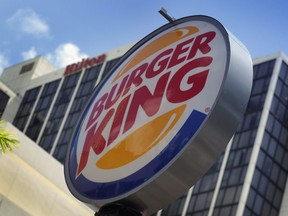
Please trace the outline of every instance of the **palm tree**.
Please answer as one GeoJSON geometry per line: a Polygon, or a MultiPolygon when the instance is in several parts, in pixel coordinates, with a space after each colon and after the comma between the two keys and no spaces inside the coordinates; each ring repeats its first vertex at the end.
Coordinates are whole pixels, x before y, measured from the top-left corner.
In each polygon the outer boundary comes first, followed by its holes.
{"type": "Polygon", "coordinates": [[[4,128],[3,125],[5,122],[4,120],[0,120],[0,153],[5,153],[11,151],[13,151],[13,149],[19,146],[19,142],[15,137],[14,139],[13,135],[4,128]]]}

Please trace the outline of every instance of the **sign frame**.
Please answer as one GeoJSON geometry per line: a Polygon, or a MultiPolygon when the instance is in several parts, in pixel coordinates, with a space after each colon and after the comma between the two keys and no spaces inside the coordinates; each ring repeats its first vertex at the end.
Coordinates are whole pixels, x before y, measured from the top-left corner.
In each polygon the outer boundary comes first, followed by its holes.
{"type": "MultiPolygon", "coordinates": [[[[159,28],[142,39],[127,52],[93,91],[89,101],[76,126],[68,149],[64,167],[65,179],[69,189],[75,197],[84,202],[93,204],[99,207],[105,204],[118,201],[123,201],[132,203],[138,206],[142,210],[147,210],[152,213],[164,207],[183,194],[203,176],[214,163],[223,151],[236,130],[246,109],[252,86],[252,76],[253,70],[251,56],[247,50],[230,32],[226,30],[222,24],[215,19],[207,16],[198,15],[178,19],[159,28]],[[74,185],[75,178],[71,172],[71,167],[75,167],[75,159],[76,151],[73,145],[74,140],[79,138],[79,129],[86,114],[88,109],[98,93],[103,87],[107,81],[123,62],[132,55],[147,42],[168,29],[176,29],[180,24],[191,22],[199,22],[199,21],[215,27],[222,35],[226,48],[226,64],[223,78],[219,92],[205,119],[197,129],[197,130],[185,145],[159,172],[155,173],[152,177],[130,191],[114,198],[102,199],[92,199],[83,195],[74,185]],[[74,157],[70,156],[74,151],[74,157]]],[[[79,178],[80,184],[85,188],[86,183],[79,178]]],[[[89,194],[97,193],[95,190],[89,194]]]]}

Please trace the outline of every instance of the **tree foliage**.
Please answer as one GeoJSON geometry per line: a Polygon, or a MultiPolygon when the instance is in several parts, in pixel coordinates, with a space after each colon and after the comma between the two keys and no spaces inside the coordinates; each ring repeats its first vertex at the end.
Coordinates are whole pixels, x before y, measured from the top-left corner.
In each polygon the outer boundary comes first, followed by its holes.
{"type": "Polygon", "coordinates": [[[10,132],[5,129],[3,125],[6,122],[2,120],[0,120],[0,154],[1,152],[5,153],[11,151],[13,151],[13,149],[19,146],[19,142],[10,132]]]}

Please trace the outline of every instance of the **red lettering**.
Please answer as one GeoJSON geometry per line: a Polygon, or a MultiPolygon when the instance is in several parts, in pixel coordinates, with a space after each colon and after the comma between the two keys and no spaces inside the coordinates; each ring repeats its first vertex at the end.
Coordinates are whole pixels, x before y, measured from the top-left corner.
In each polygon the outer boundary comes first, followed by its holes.
{"type": "Polygon", "coordinates": [[[77,63],[76,67],[74,72],[80,72],[83,68],[84,59],[82,59],[82,61],[77,63]]]}
{"type": "Polygon", "coordinates": [[[152,78],[156,76],[162,72],[166,67],[168,63],[169,59],[169,57],[165,57],[169,55],[173,52],[173,49],[169,49],[167,50],[166,50],[160,54],[155,58],[153,60],[149,66],[146,72],[146,78],[152,78]],[[163,58],[164,57],[166,58],[163,58]]]}
{"type": "Polygon", "coordinates": [[[109,137],[108,140],[107,146],[111,144],[118,136],[120,132],[122,123],[123,123],[124,116],[127,109],[127,106],[131,95],[129,95],[121,101],[117,108],[110,131],[109,137]]]}
{"type": "Polygon", "coordinates": [[[98,55],[97,64],[98,64],[105,61],[106,57],[106,56],[107,55],[103,54],[99,56],[98,55]]]}
{"type": "Polygon", "coordinates": [[[208,54],[206,53],[210,52],[211,48],[209,44],[214,38],[216,34],[216,33],[211,31],[203,34],[196,37],[195,41],[191,49],[187,59],[191,59],[191,58],[195,57],[196,54],[198,50],[200,50],[202,54],[208,54]]]}
{"type": "Polygon", "coordinates": [[[186,101],[197,95],[197,94],[201,92],[205,85],[207,78],[209,69],[202,72],[192,75],[188,78],[187,82],[190,86],[190,88],[186,90],[182,90],[181,88],[181,84],[185,75],[193,70],[193,69],[201,67],[205,67],[211,64],[212,60],[212,57],[202,57],[191,61],[187,63],[179,69],[171,79],[170,83],[168,85],[166,96],[168,101],[172,103],[178,103],[186,101]]]}
{"type": "Polygon", "coordinates": [[[88,66],[92,66],[97,64],[98,63],[98,59],[97,58],[88,59],[90,60],[90,65],[88,66]]]}
{"type": "Polygon", "coordinates": [[[137,68],[133,71],[132,70],[130,77],[129,75],[129,79],[125,88],[125,90],[123,94],[124,95],[128,93],[132,85],[132,84],[136,87],[140,85],[142,82],[143,81],[142,76],[145,71],[146,71],[148,64],[149,63],[144,63],[146,64],[143,64],[137,68]]]}
{"type": "MultiPolygon", "coordinates": [[[[91,148],[97,156],[102,153],[106,147],[113,143],[121,134],[125,134],[134,126],[139,117],[139,111],[148,117],[152,117],[159,112],[164,96],[171,103],[182,103],[198,95],[203,89],[206,83],[209,71],[208,67],[212,62],[213,58],[209,56],[205,57],[194,57],[198,54],[208,54],[211,50],[210,42],[215,38],[216,33],[211,31],[186,40],[180,43],[174,48],[168,48],[160,53],[151,61],[144,63],[132,70],[124,77],[121,82],[115,83],[95,104],[91,104],[92,110],[86,126],[87,134],[84,144],[77,172],[78,176],[83,171],[88,161],[89,153],[91,148]],[[144,84],[151,81],[149,86],[144,84]],[[143,82],[144,78],[148,80],[143,82]]],[[[92,64],[96,64],[105,60],[105,54],[95,58],[83,60],[78,63],[78,67],[85,67],[92,64]]],[[[75,64],[66,67],[65,75],[73,72],[77,69],[75,64]]]]}
{"type": "Polygon", "coordinates": [[[151,93],[147,87],[148,86],[143,86],[135,91],[135,92],[131,101],[131,104],[128,111],[128,115],[125,124],[124,129],[124,133],[130,129],[134,124],[135,123],[139,108],[142,107],[142,108],[148,117],[152,116],[156,113],[157,113],[160,107],[163,96],[168,80],[170,73],[166,73],[161,77],[160,77],[157,83],[153,94],[151,93]]]}
{"type": "Polygon", "coordinates": [[[105,61],[106,55],[104,54],[95,58],[89,59],[90,58],[84,59],[81,60],[83,61],[76,63],[72,64],[67,66],[66,67],[64,74],[65,75],[67,75],[73,73],[82,71],[83,68],[92,67],[92,66],[100,63],[104,61],[105,61]]]}
{"type": "Polygon", "coordinates": [[[87,58],[84,62],[83,67],[85,68],[93,66],[93,60],[92,62],[93,58],[91,59],[87,58]]]}
{"type": "Polygon", "coordinates": [[[86,126],[86,130],[87,129],[95,122],[102,112],[104,108],[104,104],[107,98],[108,94],[109,93],[105,93],[95,104],[93,108],[92,113],[90,115],[88,122],[86,126]]]}
{"type": "Polygon", "coordinates": [[[77,175],[79,175],[85,167],[87,163],[91,146],[89,142],[93,137],[95,129],[97,125],[96,123],[88,132],[86,136],[86,137],[80,159],[77,171],[77,175]]]}
{"type": "Polygon", "coordinates": [[[106,115],[100,124],[96,131],[95,131],[97,124],[90,128],[87,134],[85,141],[80,159],[80,160],[77,171],[77,175],[79,175],[85,167],[87,163],[89,155],[90,149],[92,148],[95,153],[97,155],[101,153],[104,149],[106,145],[106,141],[103,136],[102,133],[105,128],[107,124],[110,120],[114,112],[114,109],[110,109],[106,114],[106,115]]]}
{"type": "Polygon", "coordinates": [[[77,65],[78,64],[70,64],[72,65],[68,65],[65,70],[64,75],[66,75],[70,74],[74,72],[77,65]]]}
{"type": "Polygon", "coordinates": [[[191,44],[194,40],[194,38],[191,38],[177,45],[169,63],[168,69],[174,66],[183,62],[187,57],[187,55],[182,55],[185,53],[190,49],[191,44]],[[186,46],[189,45],[190,45],[190,46],[186,46]]]}
{"type": "Polygon", "coordinates": [[[109,93],[109,95],[107,101],[105,105],[105,107],[106,111],[108,109],[116,103],[120,97],[122,93],[127,82],[128,76],[126,76],[122,81],[116,95],[114,96],[117,86],[118,86],[118,83],[117,83],[114,85],[109,93]],[[114,99],[112,98],[114,97],[114,99]]]}

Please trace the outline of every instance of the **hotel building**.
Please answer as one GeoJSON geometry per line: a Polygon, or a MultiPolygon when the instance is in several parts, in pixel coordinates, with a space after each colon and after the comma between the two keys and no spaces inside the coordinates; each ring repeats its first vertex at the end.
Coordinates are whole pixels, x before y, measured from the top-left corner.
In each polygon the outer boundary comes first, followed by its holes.
{"type": "MultiPolygon", "coordinates": [[[[7,121],[6,127],[20,140],[20,148],[15,150],[15,154],[0,155],[0,204],[0,214],[5,211],[25,215],[34,215],[40,212],[44,215],[92,215],[94,211],[74,199],[70,194],[64,182],[63,163],[66,155],[67,147],[75,125],[92,91],[121,57],[132,45],[128,45],[97,56],[92,58],[88,58],[70,65],[65,68],[57,70],[44,58],[40,56],[20,63],[5,69],[0,78],[0,117],[7,121]],[[33,181],[33,185],[21,180],[33,181]],[[8,168],[11,163],[16,170],[8,168]],[[27,172],[20,172],[25,168],[27,172]],[[60,209],[52,210],[56,206],[60,209]],[[32,192],[36,188],[37,193],[32,192]]],[[[243,215],[288,215],[288,183],[287,179],[288,171],[288,59],[282,52],[277,54],[254,59],[253,87],[246,113],[234,136],[227,146],[226,150],[215,164],[188,192],[169,206],[154,214],[158,216],[243,215]]]]}

